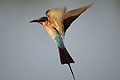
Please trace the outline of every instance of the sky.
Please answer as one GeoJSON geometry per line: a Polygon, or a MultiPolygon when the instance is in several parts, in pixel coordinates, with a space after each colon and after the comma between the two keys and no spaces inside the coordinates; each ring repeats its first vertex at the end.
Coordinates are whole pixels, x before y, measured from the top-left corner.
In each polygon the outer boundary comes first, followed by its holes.
{"type": "Polygon", "coordinates": [[[35,23],[30,25],[29,21],[36,19],[45,15],[46,10],[58,7],[65,6],[67,7],[68,11],[72,9],[78,8],[89,4],[94,3],[92,7],[87,10],[77,19],[72,23],[71,27],[67,30],[64,41],[66,47],[70,54],[73,58],[76,64],[71,64],[74,73],[77,80],[120,80],[120,39],[120,0],[0,0],[0,80],[73,80],[72,76],[69,69],[67,65],[61,65],[60,63],[58,51],[57,47],[54,41],[50,37],[42,25],[35,23]]]}

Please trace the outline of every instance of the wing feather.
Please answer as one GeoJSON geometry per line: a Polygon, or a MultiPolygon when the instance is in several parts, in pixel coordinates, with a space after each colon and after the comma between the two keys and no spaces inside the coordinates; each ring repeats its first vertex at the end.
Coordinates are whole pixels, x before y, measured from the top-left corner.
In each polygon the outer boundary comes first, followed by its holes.
{"type": "Polygon", "coordinates": [[[64,37],[64,31],[63,18],[66,11],[66,8],[64,7],[60,7],[62,8],[57,8],[49,10],[46,12],[46,16],[48,17],[48,25],[52,26],[52,27],[57,29],[57,30],[60,34],[62,37],[63,39],[64,37]]]}
{"type": "Polygon", "coordinates": [[[64,32],[66,32],[66,31],[74,20],[78,18],[85,10],[89,8],[92,4],[87,6],[86,6],[76,9],[68,11],[64,16],[64,21],[63,19],[64,27],[64,32]]]}

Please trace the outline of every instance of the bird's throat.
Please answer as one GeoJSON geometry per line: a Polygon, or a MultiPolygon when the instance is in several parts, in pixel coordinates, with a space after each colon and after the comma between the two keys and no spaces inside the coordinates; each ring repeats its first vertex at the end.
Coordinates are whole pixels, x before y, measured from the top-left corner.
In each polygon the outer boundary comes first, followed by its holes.
{"type": "Polygon", "coordinates": [[[40,22],[40,24],[44,26],[45,27],[46,27],[45,22],[40,22]]]}

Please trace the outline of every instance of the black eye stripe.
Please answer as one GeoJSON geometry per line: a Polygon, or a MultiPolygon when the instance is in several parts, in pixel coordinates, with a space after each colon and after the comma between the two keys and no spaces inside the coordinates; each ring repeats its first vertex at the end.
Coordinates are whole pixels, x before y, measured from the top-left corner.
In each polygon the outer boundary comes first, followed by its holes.
{"type": "Polygon", "coordinates": [[[40,17],[38,21],[41,22],[45,22],[47,19],[47,17],[41,17],[41,19],[40,17]]]}
{"type": "Polygon", "coordinates": [[[39,22],[45,22],[47,20],[39,20],[39,22]]]}

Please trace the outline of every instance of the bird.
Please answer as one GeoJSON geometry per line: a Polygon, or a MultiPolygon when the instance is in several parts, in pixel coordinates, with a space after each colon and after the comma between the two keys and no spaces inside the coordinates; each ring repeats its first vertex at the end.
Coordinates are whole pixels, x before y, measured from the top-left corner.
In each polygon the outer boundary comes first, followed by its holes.
{"type": "Polygon", "coordinates": [[[74,80],[75,80],[75,77],[72,69],[70,64],[72,63],[76,63],[75,62],[71,56],[70,55],[64,44],[63,40],[65,36],[65,34],[67,30],[70,26],[72,22],[76,20],[79,16],[91,6],[91,4],[86,6],[85,6],[75,9],[69,11],[68,12],[66,7],[61,7],[47,10],[46,12],[46,16],[45,17],[41,17],[37,19],[30,21],[30,23],[36,22],[44,26],[44,27],[50,36],[55,42],[57,45],[59,53],[60,59],[60,61],[62,65],[64,64],[68,64],[70,70],[74,80]]]}

